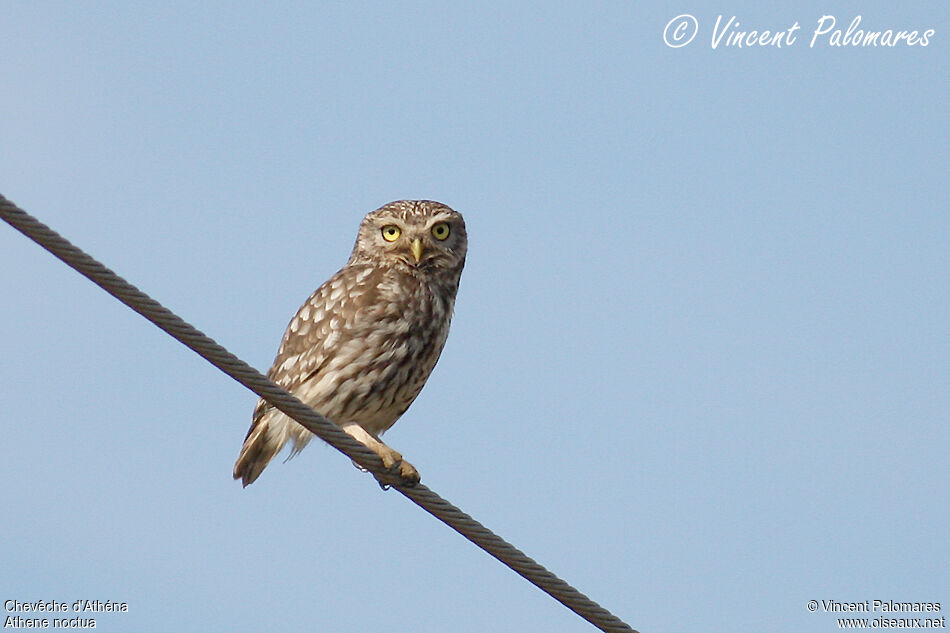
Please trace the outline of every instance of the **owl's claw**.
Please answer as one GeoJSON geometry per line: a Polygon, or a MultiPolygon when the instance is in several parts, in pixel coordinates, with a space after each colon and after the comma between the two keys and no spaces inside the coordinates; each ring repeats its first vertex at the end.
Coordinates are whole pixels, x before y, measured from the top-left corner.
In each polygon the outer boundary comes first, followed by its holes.
{"type": "Polygon", "coordinates": [[[407,462],[401,462],[398,469],[393,469],[384,474],[378,474],[374,473],[377,482],[383,490],[387,490],[392,486],[414,487],[419,483],[421,479],[419,474],[413,466],[407,462]]]}
{"type": "MultiPolygon", "coordinates": [[[[405,461],[400,453],[386,445],[377,436],[366,431],[356,424],[351,423],[342,427],[344,431],[369,448],[380,458],[383,468],[388,472],[374,475],[381,486],[385,489],[392,485],[413,487],[420,482],[420,476],[418,472],[409,462],[405,461]]],[[[361,470],[366,470],[358,465],[361,470]]]]}
{"type": "Polygon", "coordinates": [[[403,481],[403,485],[410,487],[417,485],[421,480],[420,474],[418,472],[409,462],[402,460],[399,464],[399,474],[403,481]]]}
{"type": "MultiPolygon", "coordinates": [[[[387,472],[383,474],[372,473],[382,489],[387,490],[394,485],[399,485],[409,487],[413,487],[421,481],[420,473],[409,462],[403,460],[400,455],[398,461],[392,461],[387,468],[387,472]]],[[[371,472],[354,461],[353,465],[362,472],[371,472]]],[[[380,456],[385,465],[388,460],[380,456]]]]}
{"type": "Polygon", "coordinates": [[[392,485],[399,485],[412,487],[419,483],[421,478],[417,470],[409,462],[404,460],[401,454],[385,445],[382,445],[381,450],[374,450],[378,455],[387,471],[387,476],[376,475],[377,481],[384,490],[389,488],[392,485]]]}

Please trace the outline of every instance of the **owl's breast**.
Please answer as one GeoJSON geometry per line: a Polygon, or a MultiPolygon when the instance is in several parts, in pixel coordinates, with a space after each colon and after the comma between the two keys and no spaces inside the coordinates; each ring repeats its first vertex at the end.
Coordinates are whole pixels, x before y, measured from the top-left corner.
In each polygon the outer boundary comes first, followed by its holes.
{"type": "Polygon", "coordinates": [[[337,335],[333,348],[325,350],[329,358],[324,371],[324,383],[333,389],[328,398],[326,415],[338,423],[355,422],[377,435],[390,427],[405,411],[420,392],[440,356],[448,334],[454,296],[446,296],[424,278],[388,270],[389,274],[378,274],[372,287],[364,287],[359,295],[361,302],[348,304],[338,322],[337,335]]]}

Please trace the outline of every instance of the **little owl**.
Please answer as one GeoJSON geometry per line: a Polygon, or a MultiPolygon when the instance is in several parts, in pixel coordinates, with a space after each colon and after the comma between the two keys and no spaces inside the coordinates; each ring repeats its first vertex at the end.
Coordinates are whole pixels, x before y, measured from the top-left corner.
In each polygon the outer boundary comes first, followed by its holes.
{"type": "MultiPolygon", "coordinates": [[[[346,265],[316,290],[291,319],[268,377],[378,454],[386,468],[393,470],[408,485],[419,481],[418,471],[378,437],[395,423],[416,398],[436,364],[447,337],[467,248],[466,228],[461,215],[442,203],[422,200],[392,202],[366,215],[360,226],[354,249],[346,265]]],[[[288,441],[293,440],[292,456],[302,450],[314,435],[262,399],[256,405],[250,428],[232,474],[246,486],[254,481],[288,441]]]]}

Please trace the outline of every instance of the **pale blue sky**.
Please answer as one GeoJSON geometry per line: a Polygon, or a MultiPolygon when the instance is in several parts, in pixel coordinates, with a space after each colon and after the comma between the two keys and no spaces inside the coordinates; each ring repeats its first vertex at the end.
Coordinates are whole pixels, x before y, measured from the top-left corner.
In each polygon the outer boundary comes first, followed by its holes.
{"type": "MultiPolygon", "coordinates": [[[[426,483],[644,633],[837,630],[834,615],[805,608],[811,599],[938,601],[950,609],[948,419],[950,408],[950,222],[948,180],[948,5],[941,3],[685,3],[13,3],[0,4],[0,191],[261,370],[268,368],[286,323],[311,291],[346,261],[361,215],[395,198],[434,198],[465,214],[471,244],[448,346],[421,397],[386,437],[416,465],[426,483]],[[936,29],[928,47],[859,49],[807,44],[820,17],[831,13],[844,28],[859,13],[864,29],[936,29]],[[711,27],[721,13],[748,28],[782,30],[799,21],[802,34],[791,48],[711,48],[711,27]],[[662,42],[665,24],[683,12],[695,15],[701,31],[690,45],[674,50],[662,42]]],[[[98,617],[102,631],[454,631],[589,631],[593,628],[395,493],[383,491],[339,454],[316,443],[288,464],[275,463],[246,491],[230,475],[256,398],[8,227],[0,225],[0,404],[5,412],[0,457],[0,599],[127,601],[130,613],[98,617]]]]}

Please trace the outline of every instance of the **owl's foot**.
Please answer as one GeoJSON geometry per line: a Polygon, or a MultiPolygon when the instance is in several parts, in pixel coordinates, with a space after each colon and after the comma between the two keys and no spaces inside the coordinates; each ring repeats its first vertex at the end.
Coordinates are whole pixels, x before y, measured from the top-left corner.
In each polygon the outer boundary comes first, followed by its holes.
{"type": "Polygon", "coordinates": [[[377,481],[385,489],[392,485],[414,486],[420,482],[421,478],[417,470],[408,461],[404,460],[401,454],[379,441],[377,446],[369,446],[380,458],[387,471],[386,476],[376,475],[377,481]]]}
{"type": "Polygon", "coordinates": [[[421,478],[417,470],[409,462],[404,460],[401,454],[384,443],[374,435],[369,433],[357,425],[344,425],[342,429],[377,454],[387,472],[380,474],[373,473],[382,488],[387,489],[390,485],[414,486],[420,482],[421,478]]]}

